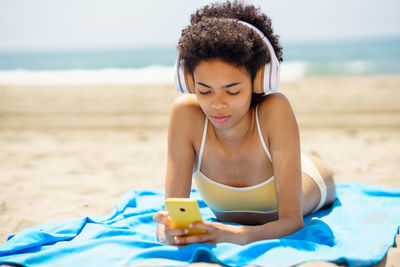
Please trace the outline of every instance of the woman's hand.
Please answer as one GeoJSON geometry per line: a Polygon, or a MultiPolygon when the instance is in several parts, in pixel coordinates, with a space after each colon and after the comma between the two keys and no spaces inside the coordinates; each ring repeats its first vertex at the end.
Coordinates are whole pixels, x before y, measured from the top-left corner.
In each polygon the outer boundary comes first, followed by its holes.
{"type": "Polygon", "coordinates": [[[203,229],[208,232],[204,234],[200,234],[185,236],[179,236],[175,238],[175,244],[184,245],[195,243],[200,243],[213,244],[225,242],[240,244],[247,244],[246,226],[236,225],[228,225],[223,223],[203,221],[204,222],[195,222],[189,226],[193,229],[203,229]]]}
{"type": "Polygon", "coordinates": [[[157,230],[157,237],[160,242],[173,245],[186,245],[194,243],[201,243],[214,244],[223,242],[227,242],[241,244],[247,244],[245,231],[245,226],[230,225],[214,222],[196,222],[190,225],[192,229],[203,229],[208,232],[204,234],[187,235],[188,231],[187,229],[172,228],[172,223],[167,211],[159,211],[154,215],[153,220],[159,223],[157,230]]]}
{"type": "Polygon", "coordinates": [[[159,223],[156,234],[159,242],[167,244],[176,244],[175,240],[177,237],[186,235],[189,231],[186,229],[172,228],[172,224],[170,216],[169,217],[168,211],[159,211],[153,216],[153,220],[158,223],[159,223]]]}

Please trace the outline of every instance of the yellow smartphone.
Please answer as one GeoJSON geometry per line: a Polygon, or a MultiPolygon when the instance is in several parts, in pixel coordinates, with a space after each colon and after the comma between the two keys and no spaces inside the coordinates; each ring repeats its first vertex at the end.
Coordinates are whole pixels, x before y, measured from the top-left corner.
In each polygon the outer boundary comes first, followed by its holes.
{"type": "Polygon", "coordinates": [[[173,225],[172,227],[177,228],[187,228],[189,231],[188,235],[202,234],[207,232],[206,230],[200,229],[193,229],[189,228],[189,225],[194,222],[202,221],[200,210],[198,204],[196,200],[188,198],[167,198],[165,202],[165,207],[169,214],[171,218],[173,225]]]}

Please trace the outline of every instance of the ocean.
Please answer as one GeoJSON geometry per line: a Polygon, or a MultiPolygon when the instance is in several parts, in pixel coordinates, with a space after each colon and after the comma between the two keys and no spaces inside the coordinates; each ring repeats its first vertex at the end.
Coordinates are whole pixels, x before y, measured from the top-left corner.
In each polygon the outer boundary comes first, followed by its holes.
{"type": "MultiPolygon", "coordinates": [[[[0,50],[0,84],[153,84],[173,83],[173,68],[176,57],[176,47],[161,47],[106,49],[18,50],[0,50]]],[[[281,81],[291,81],[305,76],[322,75],[363,75],[400,74],[400,37],[392,38],[324,41],[282,42],[284,60],[281,66],[281,81]]]]}

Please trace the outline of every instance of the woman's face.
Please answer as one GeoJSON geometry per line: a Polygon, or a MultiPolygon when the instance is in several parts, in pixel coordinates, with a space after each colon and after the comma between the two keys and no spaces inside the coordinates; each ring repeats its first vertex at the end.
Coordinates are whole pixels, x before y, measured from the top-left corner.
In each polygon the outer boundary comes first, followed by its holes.
{"type": "Polygon", "coordinates": [[[250,106],[252,94],[251,78],[250,74],[245,67],[239,67],[230,63],[217,59],[214,59],[200,62],[194,70],[195,93],[199,103],[204,113],[214,126],[219,129],[228,129],[235,125],[248,113],[250,106]]]}

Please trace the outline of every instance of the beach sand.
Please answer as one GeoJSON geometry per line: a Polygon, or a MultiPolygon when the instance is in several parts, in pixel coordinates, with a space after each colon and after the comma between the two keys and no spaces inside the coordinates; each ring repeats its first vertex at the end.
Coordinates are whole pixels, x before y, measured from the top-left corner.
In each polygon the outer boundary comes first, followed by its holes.
{"type": "MultiPolygon", "coordinates": [[[[68,86],[61,85],[31,86],[0,85],[0,245],[10,236],[27,227],[48,222],[95,215],[106,215],[111,212],[119,196],[130,189],[163,189],[166,165],[167,129],[170,105],[177,94],[173,85],[118,86],[114,85],[68,86]]],[[[367,76],[327,77],[308,77],[297,81],[281,83],[280,89],[291,101],[300,127],[302,152],[317,155],[335,171],[336,182],[355,181],[400,188],[400,76],[367,76]]],[[[376,266],[394,266],[400,262],[399,248],[391,248],[385,258],[376,266]]],[[[331,263],[310,263],[303,266],[331,266],[331,263]]]]}

